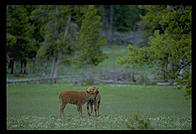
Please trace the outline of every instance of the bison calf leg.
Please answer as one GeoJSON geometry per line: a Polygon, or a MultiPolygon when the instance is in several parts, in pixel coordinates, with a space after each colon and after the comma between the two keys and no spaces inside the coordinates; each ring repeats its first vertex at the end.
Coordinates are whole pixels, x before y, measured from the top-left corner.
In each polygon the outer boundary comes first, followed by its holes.
{"type": "Polygon", "coordinates": [[[87,109],[89,117],[92,113],[93,111],[93,103],[92,102],[88,102],[87,105],[87,109]],[[89,108],[89,103],[90,105],[90,111],[89,108]]]}
{"type": "Polygon", "coordinates": [[[92,114],[93,110],[93,103],[92,102],[90,103],[91,109],[90,114],[92,114]]]}
{"type": "Polygon", "coordinates": [[[77,107],[78,112],[80,117],[82,117],[82,107],[83,106],[79,105],[77,107]]]}
{"type": "Polygon", "coordinates": [[[98,102],[96,102],[95,107],[95,116],[99,116],[99,109],[100,101],[98,102]]]}
{"type": "Polygon", "coordinates": [[[95,116],[97,116],[97,103],[95,103],[94,106],[95,116]]]}
{"type": "Polygon", "coordinates": [[[63,111],[66,105],[66,103],[62,103],[61,105],[60,103],[59,111],[59,115],[62,116],[63,115],[63,111]]]}
{"type": "Polygon", "coordinates": [[[87,102],[87,109],[89,117],[91,114],[89,111],[89,106],[90,102],[87,102]]]}

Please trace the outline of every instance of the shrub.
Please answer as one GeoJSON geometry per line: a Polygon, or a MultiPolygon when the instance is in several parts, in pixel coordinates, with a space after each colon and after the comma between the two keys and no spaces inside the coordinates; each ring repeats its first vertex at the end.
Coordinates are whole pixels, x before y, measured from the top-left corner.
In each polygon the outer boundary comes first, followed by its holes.
{"type": "Polygon", "coordinates": [[[131,124],[127,123],[126,124],[127,128],[133,130],[153,130],[153,127],[151,125],[149,120],[145,120],[139,119],[137,114],[134,115],[134,120],[131,124]]]}

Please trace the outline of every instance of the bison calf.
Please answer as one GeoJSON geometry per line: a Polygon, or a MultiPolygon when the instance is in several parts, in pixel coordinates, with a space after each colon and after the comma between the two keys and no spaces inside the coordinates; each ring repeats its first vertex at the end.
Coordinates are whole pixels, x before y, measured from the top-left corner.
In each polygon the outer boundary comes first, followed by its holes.
{"type": "Polygon", "coordinates": [[[95,93],[95,98],[94,99],[90,99],[87,103],[87,107],[88,115],[90,116],[92,114],[93,110],[93,104],[94,106],[95,116],[99,116],[99,107],[101,99],[101,96],[99,92],[97,87],[95,86],[91,86],[93,87],[89,87],[87,90],[87,91],[95,93]],[[90,105],[91,110],[89,112],[89,103],[90,105]]]}
{"type": "Polygon", "coordinates": [[[60,104],[59,111],[60,116],[64,115],[63,114],[63,111],[67,103],[74,104],[78,105],[77,106],[77,109],[80,116],[81,118],[82,116],[82,105],[88,101],[92,99],[94,99],[96,94],[93,92],[91,92],[87,90],[88,91],[64,91],[59,94],[59,99],[60,99],[62,103],[60,104]]]}

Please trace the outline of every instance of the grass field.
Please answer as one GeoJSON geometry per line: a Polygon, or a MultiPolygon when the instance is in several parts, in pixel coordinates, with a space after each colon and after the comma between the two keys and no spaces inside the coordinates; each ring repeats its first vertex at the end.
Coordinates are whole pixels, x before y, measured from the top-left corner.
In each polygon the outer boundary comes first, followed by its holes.
{"type": "Polygon", "coordinates": [[[171,86],[156,86],[134,85],[119,85],[111,84],[97,85],[100,89],[102,97],[100,109],[100,114],[99,118],[94,116],[88,117],[86,107],[86,105],[83,105],[83,118],[79,117],[76,106],[69,103],[64,110],[65,118],[60,118],[58,115],[58,110],[60,102],[57,95],[62,91],[68,89],[84,90],[89,86],[77,86],[61,84],[16,84],[14,85],[8,85],[7,92],[7,129],[10,130],[52,130],[84,130],[82,129],[89,130],[124,130],[131,129],[127,126],[131,126],[137,129],[138,125],[134,119],[134,115],[137,114],[140,119],[148,121],[152,129],[159,130],[171,130],[175,129],[180,130],[188,130],[192,129],[191,100],[185,100],[183,96],[184,94],[184,90],[178,90],[171,86]]]}

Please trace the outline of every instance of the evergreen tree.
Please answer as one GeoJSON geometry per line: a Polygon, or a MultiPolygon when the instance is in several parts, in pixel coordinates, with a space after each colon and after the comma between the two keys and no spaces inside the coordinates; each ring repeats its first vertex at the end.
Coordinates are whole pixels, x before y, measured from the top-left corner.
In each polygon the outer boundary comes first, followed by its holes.
{"type": "Polygon", "coordinates": [[[98,15],[101,16],[102,21],[104,25],[103,24],[103,29],[110,29],[110,28],[112,24],[113,30],[120,32],[128,32],[132,29],[134,29],[134,27],[136,24],[140,19],[140,14],[142,13],[142,9],[141,9],[136,5],[98,5],[100,6],[95,6],[98,11],[98,15]]]}
{"type": "MultiPolygon", "coordinates": [[[[16,73],[15,66],[15,61],[18,60],[25,61],[27,64],[27,61],[30,57],[31,59],[31,54],[36,51],[34,48],[35,43],[35,39],[33,38],[34,28],[30,20],[30,15],[31,9],[30,11],[29,7],[14,5],[10,6],[7,6],[7,49],[8,56],[10,57],[11,63],[10,61],[11,65],[12,69],[11,68],[11,73],[16,73]],[[29,9],[29,13],[28,11],[29,9]]],[[[25,72],[26,73],[28,73],[27,68],[25,72]]]]}
{"type": "Polygon", "coordinates": [[[101,18],[103,24],[102,29],[105,34],[108,44],[111,46],[113,43],[114,38],[115,38],[113,33],[116,32],[126,33],[131,31],[132,29],[134,32],[137,28],[137,24],[136,24],[140,19],[139,15],[143,12],[141,11],[143,10],[139,9],[137,5],[97,5],[99,6],[95,6],[97,10],[97,14],[102,17],[101,18]]]}
{"type": "Polygon", "coordinates": [[[146,15],[142,17],[142,23],[146,22],[145,26],[146,25],[153,26],[152,32],[155,32],[150,36],[149,41],[149,45],[141,48],[137,48],[131,45],[128,46],[129,53],[128,56],[122,57],[118,59],[118,63],[125,64],[125,63],[132,64],[145,64],[143,63],[150,64],[155,64],[161,68],[161,74],[159,74],[160,78],[166,79],[173,79],[179,85],[185,85],[187,93],[186,95],[190,96],[192,89],[192,65],[192,10],[192,6],[145,6],[141,7],[144,8],[148,11],[146,15]],[[160,26],[157,30],[156,26],[160,26]]]}
{"type": "Polygon", "coordinates": [[[41,6],[36,10],[34,12],[34,17],[39,16],[43,17],[43,19],[46,23],[44,27],[44,40],[40,48],[37,53],[37,57],[40,58],[51,60],[54,62],[52,64],[51,75],[55,84],[59,66],[62,63],[67,63],[71,64],[76,62],[82,65],[90,64],[91,65],[96,65],[103,60],[105,56],[100,49],[101,46],[105,44],[104,39],[100,35],[100,29],[101,25],[100,21],[100,17],[96,15],[96,11],[94,6],[41,6]],[[76,55],[74,58],[74,54],[76,55]]]}
{"type": "Polygon", "coordinates": [[[100,16],[97,15],[96,10],[93,5],[90,5],[86,7],[85,13],[83,18],[82,21],[81,29],[80,29],[78,38],[77,39],[77,53],[76,51],[77,62],[81,65],[97,65],[106,58],[106,55],[102,53],[101,49],[101,45],[102,46],[106,44],[105,40],[106,42],[105,38],[100,36],[101,24],[101,20],[100,16]]]}
{"type": "Polygon", "coordinates": [[[36,11],[34,13],[35,16],[43,16],[46,22],[46,24],[44,27],[44,40],[39,50],[38,49],[37,57],[40,58],[51,60],[53,61],[51,71],[51,77],[53,78],[53,82],[56,83],[56,79],[58,71],[59,65],[62,63],[71,63],[72,61],[72,55],[74,51],[74,43],[76,36],[78,25],[75,21],[79,21],[79,16],[81,16],[77,14],[80,10],[80,6],[57,6],[59,5],[53,6],[54,5],[50,6],[40,6],[40,8],[36,11]]]}
{"type": "Polygon", "coordinates": [[[131,15],[132,15],[131,13],[130,6],[126,5],[122,6],[115,6],[115,10],[114,15],[115,13],[114,21],[114,25],[117,31],[122,32],[129,32],[131,29],[131,15]]]}

